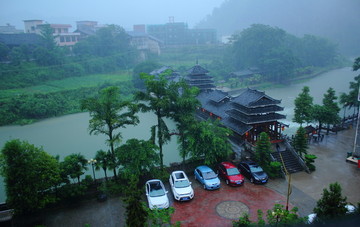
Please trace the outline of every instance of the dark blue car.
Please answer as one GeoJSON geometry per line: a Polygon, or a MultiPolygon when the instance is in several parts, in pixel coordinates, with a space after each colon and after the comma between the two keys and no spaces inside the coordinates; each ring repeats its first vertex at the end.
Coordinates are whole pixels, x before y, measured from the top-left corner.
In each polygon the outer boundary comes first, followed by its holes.
{"type": "Polygon", "coordinates": [[[249,179],[251,183],[258,183],[262,184],[263,183],[267,183],[268,179],[268,176],[260,166],[256,163],[252,161],[245,161],[239,163],[238,167],[240,170],[242,175],[243,175],[249,179]]]}

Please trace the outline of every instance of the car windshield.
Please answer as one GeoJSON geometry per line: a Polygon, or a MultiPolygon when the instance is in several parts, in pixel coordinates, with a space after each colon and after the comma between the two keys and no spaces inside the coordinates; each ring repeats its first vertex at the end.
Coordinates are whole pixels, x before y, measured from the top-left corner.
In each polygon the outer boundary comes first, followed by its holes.
{"type": "Polygon", "coordinates": [[[250,166],[251,172],[255,173],[262,172],[263,172],[263,170],[260,166],[254,165],[255,166],[250,166]]]}
{"type": "Polygon", "coordinates": [[[208,172],[204,172],[203,175],[204,179],[208,180],[211,179],[215,178],[218,176],[212,171],[208,172]]]}
{"type": "Polygon", "coordinates": [[[184,179],[186,180],[179,180],[174,182],[174,187],[177,188],[184,188],[189,186],[190,185],[188,180],[184,179]]]}
{"type": "Polygon", "coordinates": [[[150,191],[149,195],[152,197],[156,197],[165,195],[165,191],[164,190],[161,186],[160,182],[153,182],[155,183],[150,183],[150,191]]]}
{"type": "Polygon", "coordinates": [[[227,173],[229,177],[230,176],[241,174],[240,173],[237,168],[229,168],[231,169],[227,169],[227,173]]]}

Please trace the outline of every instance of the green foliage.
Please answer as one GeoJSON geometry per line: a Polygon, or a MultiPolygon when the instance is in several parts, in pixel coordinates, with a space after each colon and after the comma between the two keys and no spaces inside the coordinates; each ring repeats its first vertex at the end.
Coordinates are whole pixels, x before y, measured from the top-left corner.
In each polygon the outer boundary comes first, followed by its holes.
{"type": "Polygon", "coordinates": [[[141,227],[145,226],[148,214],[145,208],[144,202],[143,202],[141,197],[142,195],[142,191],[137,187],[139,179],[139,177],[134,175],[132,175],[127,178],[129,178],[129,182],[125,188],[125,200],[124,200],[126,204],[126,225],[130,227],[141,227]]]}
{"type": "Polygon", "coordinates": [[[297,131],[294,137],[293,143],[293,147],[295,150],[300,156],[301,157],[303,157],[304,153],[306,156],[308,147],[308,141],[305,129],[304,128],[300,126],[297,131]]]}
{"type": "Polygon", "coordinates": [[[322,127],[322,125],[328,116],[328,109],[325,107],[321,105],[315,104],[312,109],[312,116],[313,120],[317,121],[319,126],[319,132],[318,132],[320,135],[320,131],[322,127]]]}
{"type": "Polygon", "coordinates": [[[314,163],[316,158],[317,158],[317,156],[312,154],[305,154],[304,159],[305,157],[305,162],[310,171],[315,171],[316,169],[315,165],[312,163],[314,163]]]}
{"type": "Polygon", "coordinates": [[[267,220],[269,225],[272,226],[290,226],[304,224],[305,222],[306,216],[305,218],[301,218],[297,213],[299,208],[295,207],[290,210],[291,211],[284,209],[284,205],[279,204],[275,204],[273,209],[267,211],[267,220]]]}
{"type": "Polygon", "coordinates": [[[159,147],[160,164],[160,168],[163,169],[163,145],[170,141],[170,135],[169,130],[164,120],[165,117],[170,117],[170,113],[172,101],[171,97],[173,97],[176,90],[173,88],[177,88],[176,83],[170,82],[164,77],[171,72],[166,72],[166,73],[157,77],[143,73],[141,77],[145,80],[146,92],[140,91],[135,94],[135,99],[139,102],[139,106],[142,112],[154,112],[157,118],[157,124],[151,127],[152,140],[153,140],[155,144],[155,138],[157,138],[157,143],[159,147]]]}
{"type": "Polygon", "coordinates": [[[56,199],[53,193],[53,187],[60,182],[60,171],[58,161],[53,157],[48,154],[41,148],[36,147],[28,142],[17,140],[7,141],[1,151],[0,160],[0,171],[4,179],[6,187],[7,201],[10,207],[15,209],[16,214],[21,214],[34,212],[45,207],[48,204],[55,202],[56,199]]]}
{"type": "Polygon", "coordinates": [[[270,162],[272,161],[270,154],[271,150],[271,146],[270,139],[267,133],[265,132],[261,132],[257,141],[256,146],[255,160],[261,167],[265,169],[269,169],[270,162]]]}
{"type": "Polygon", "coordinates": [[[282,165],[281,163],[276,161],[274,161],[270,162],[270,165],[266,166],[265,165],[265,170],[268,174],[270,178],[276,178],[281,176],[281,169],[282,165]]]}
{"type": "Polygon", "coordinates": [[[85,170],[87,170],[87,163],[88,165],[87,159],[85,159],[84,155],[83,155],[79,153],[77,154],[71,154],[65,157],[63,162],[60,163],[60,166],[62,173],[63,174],[73,179],[77,178],[79,185],[80,183],[80,176],[83,175],[85,170]]]}
{"type": "Polygon", "coordinates": [[[102,150],[98,150],[96,153],[95,158],[94,158],[96,161],[95,165],[95,169],[98,170],[101,168],[103,169],[105,176],[106,181],[108,180],[107,173],[107,169],[110,168],[111,162],[111,156],[110,152],[106,152],[102,150]]]}
{"type": "Polygon", "coordinates": [[[214,121],[209,120],[207,121],[195,122],[191,125],[187,139],[189,144],[188,147],[189,148],[191,157],[195,159],[204,158],[204,164],[208,165],[212,165],[221,161],[228,158],[232,151],[232,147],[228,140],[228,136],[230,136],[232,132],[228,129],[220,126],[218,120],[214,121]]]}
{"type": "Polygon", "coordinates": [[[341,191],[342,191],[341,187],[339,183],[336,182],[329,185],[329,190],[326,188],[323,189],[322,197],[318,200],[315,208],[314,209],[314,213],[318,214],[317,215],[317,219],[319,219],[323,221],[333,218],[339,217],[345,215],[347,211],[346,207],[345,207],[347,199],[346,197],[343,197],[341,191]]]}
{"type": "Polygon", "coordinates": [[[160,67],[161,66],[157,63],[152,61],[145,61],[136,65],[133,70],[133,77],[132,81],[135,88],[140,89],[145,89],[145,85],[143,80],[141,78],[141,74],[144,73],[148,74],[154,70],[160,67]]]}
{"type": "Polygon", "coordinates": [[[313,101],[313,97],[311,97],[309,93],[310,91],[309,87],[305,86],[304,86],[301,93],[297,97],[294,102],[295,106],[294,111],[294,115],[293,122],[299,123],[301,125],[306,122],[307,123],[311,122],[312,118],[311,114],[312,114],[313,101]]]}
{"type": "Polygon", "coordinates": [[[89,111],[91,118],[89,121],[89,133],[97,135],[98,134],[103,134],[107,136],[107,141],[106,141],[110,148],[111,160],[110,165],[114,172],[114,176],[117,177],[116,170],[119,164],[116,157],[115,152],[115,146],[120,143],[121,139],[121,133],[116,131],[118,129],[126,126],[127,125],[135,125],[139,122],[138,118],[135,114],[137,110],[136,106],[127,101],[123,101],[120,96],[119,88],[114,86],[106,88],[99,91],[99,93],[97,97],[85,99],[81,101],[81,109],[89,111]]]}
{"type": "Polygon", "coordinates": [[[249,214],[247,213],[243,213],[242,217],[241,215],[239,219],[240,220],[234,221],[232,222],[232,226],[235,227],[243,227],[250,226],[251,222],[249,218],[249,214]]]}
{"type": "Polygon", "coordinates": [[[111,180],[103,182],[99,188],[100,191],[103,192],[108,195],[118,195],[122,193],[123,193],[124,189],[124,185],[121,184],[117,181],[109,181],[111,180]]]}
{"type": "Polygon", "coordinates": [[[306,35],[302,38],[296,37],[287,33],[282,29],[261,24],[254,24],[232,37],[231,47],[232,53],[227,53],[233,59],[227,62],[234,62],[236,69],[245,69],[251,67],[257,67],[264,71],[266,75],[266,80],[278,83],[285,83],[290,81],[295,75],[295,71],[300,68],[311,66],[322,67],[335,64],[338,60],[337,47],[328,40],[314,36],[306,35]]]}
{"type": "Polygon", "coordinates": [[[148,213],[148,220],[150,221],[149,226],[160,227],[162,226],[171,224],[171,215],[175,212],[175,208],[174,207],[170,207],[167,209],[155,209],[151,210],[148,208],[146,208],[148,213]]]}
{"type": "Polygon", "coordinates": [[[155,168],[159,163],[159,157],[156,151],[158,149],[157,146],[150,141],[147,141],[135,139],[131,139],[126,141],[126,143],[115,150],[116,155],[119,161],[121,168],[121,170],[125,177],[127,178],[131,176],[138,178],[142,175],[155,169],[155,168]]]}
{"type": "MultiPolygon", "coordinates": [[[[273,208],[274,209],[271,209],[267,210],[267,224],[266,226],[295,226],[305,224],[306,218],[300,217],[297,212],[299,208],[295,207],[289,211],[289,210],[284,209],[284,206],[280,204],[275,204],[273,208]]],[[[260,210],[257,211],[258,217],[258,223],[253,223],[249,220],[249,216],[246,212],[242,217],[240,217],[238,221],[233,221],[233,226],[235,227],[246,226],[265,226],[265,221],[263,219],[263,212],[260,210]]]]}

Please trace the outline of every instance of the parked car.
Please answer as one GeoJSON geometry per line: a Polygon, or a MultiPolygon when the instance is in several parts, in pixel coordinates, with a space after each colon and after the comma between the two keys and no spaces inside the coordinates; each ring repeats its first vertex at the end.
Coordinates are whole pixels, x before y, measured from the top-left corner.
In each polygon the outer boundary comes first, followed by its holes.
{"type": "Polygon", "coordinates": [[[170,176],[169,179],[170,186],[175,200],[182,201],[191,200],[194,196],[194,192],[190,182],[185,172],[181,171],[173,171],[170,176]]]}
{"type": "Polygon", "coordinates": [[[223,162],[219,164],[218,170],[220,177],[222,177],[225,181],[227,185],[239,186],[243,184],[244,182],[244,177],[239,171],[237,167],[233,164],[229,162],[223,162]]]}
{"type": "Polygon", "coordinates": [[[240,162],[238,166],[242,174],[246,177],[253,183],[267,183],[268,179],[268,176],[260,166],[256,163],[252,161],[243,161],[245,162],[240,162]]]}
{"type": "Polygon", "coordinates": [[[204,189],[213,190],[220,188],[220,181],[217,174],[209,167],[204,165],[205,166],[198,166],[194,171],[195,179],[196,179],[203,185],[204,189]]]}
{"type": "Polygon", "coordinates": [[[166,191],[165,187],[162,181],[158,179],[153,179],[146,182],[145,185],[146,194],[149,206],[150,209],[154,209],[156,208],[161,209],[168,208],[169,206],[169,200],[167,196],[168,191],[166,191]]]}

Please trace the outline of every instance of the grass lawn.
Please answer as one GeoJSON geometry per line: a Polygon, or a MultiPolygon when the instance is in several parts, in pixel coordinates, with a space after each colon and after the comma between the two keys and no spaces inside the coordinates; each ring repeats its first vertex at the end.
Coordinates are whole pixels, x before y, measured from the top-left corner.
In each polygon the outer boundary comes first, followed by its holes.
{"type": "Polygon", "coordinates": [[[110,74],[97,74],[79,77],[74,77],[68,78],[61,80],[57,80],[46,82],[40,85],[29,87],[16,89],[0,90],[0,98],[7,98],[11,97],[15,95],[25,94],[40,93],[44,93],[57,92],[65,90],[71,90],[84,87],[95,87],[102,84],[107,83],[112,84],[124,81],[128,81],[131,80],[131,72],[121,71],[121,72],[110,74]]]}

